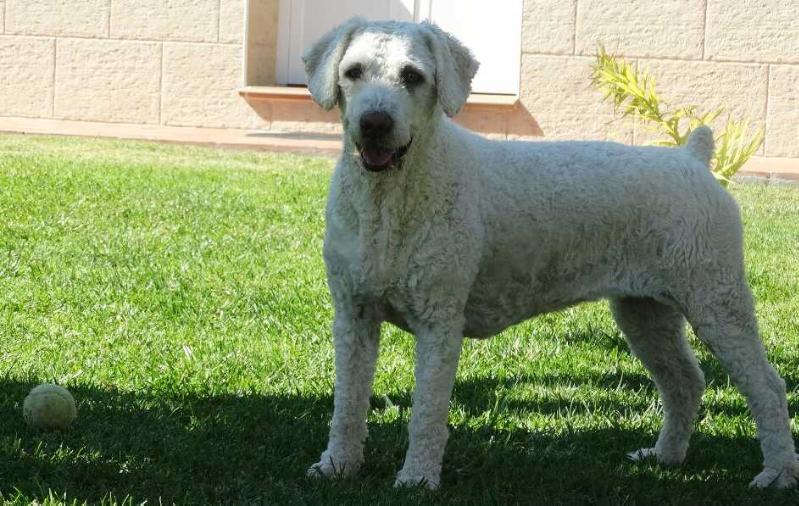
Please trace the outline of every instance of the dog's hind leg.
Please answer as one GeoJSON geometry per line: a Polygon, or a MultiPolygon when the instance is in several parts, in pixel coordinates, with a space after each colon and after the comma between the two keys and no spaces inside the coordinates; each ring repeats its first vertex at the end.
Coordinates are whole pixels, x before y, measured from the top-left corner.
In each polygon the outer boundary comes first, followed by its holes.
{"type": "Polygon", "coordinates": [[[378,353],[380,324],[371,311],[361,308],[352,308],[348,311],[337,308],[333,328],[335,352],[335,369],[336,373],[334,399],[334,411],[331,424],[327,449],[322,454],[319,462],[310,467],[307,474],[313,477],[323,476],[334,477],[350,475],[357,471],[363,460],[363,448],[367,433],[366,421],[378,353]]]}
{"type": "Polygon", "coordinates": [[[638,357],[651,375],[660,393],[664,412],[664,420],[662,429],[654,447],[641,449],[627,454],[633,461],[655,455],[659,463],[666,465],[678,465],[684,460],[705,386],[704,377],[684,334],[685,319],[676,309],[648,298],[620,298],[612,301],[612,310],[618,325],[624,333],[634,355],[638,357]]]}
{"type": "Polygon", "coordinates": [[[696,290],[687,297],[687,316],[698,337],[705,342],[727,371],[734,383],[746,398],[755,421],[764,460],[764,469],[749,485],[759,487],[773,486],[781,488],[794,486],[799,478],[799,468],[791,432],[787,404],[785,384],[767,359],[766,353],[759,336],[752,298],[742,271],[733,275],[728,271],[711,278],[699,280],[703,289],[696,290]]]}

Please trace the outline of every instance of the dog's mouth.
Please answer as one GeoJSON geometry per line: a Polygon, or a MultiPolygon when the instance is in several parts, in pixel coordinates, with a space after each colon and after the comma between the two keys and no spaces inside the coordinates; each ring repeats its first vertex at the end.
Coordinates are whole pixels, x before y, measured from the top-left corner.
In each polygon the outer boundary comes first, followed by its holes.
{"type": "Polygon", "coordinates": [[[396,148],[390,148],[378,145],[363,145],[356,143],[356,147],[360,156],[361,163],[366,170],[372,172],[380,172],[393,167],[400,167],[404,156],[407,152],[413,139],[403,146],[396,148]]]}

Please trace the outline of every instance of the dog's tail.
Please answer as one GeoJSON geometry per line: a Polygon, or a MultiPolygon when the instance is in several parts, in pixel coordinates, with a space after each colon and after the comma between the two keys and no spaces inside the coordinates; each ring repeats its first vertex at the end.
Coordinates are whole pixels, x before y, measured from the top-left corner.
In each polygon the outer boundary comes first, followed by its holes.
{"type": "Polygon", "coordinates": [[[699,160],[706,165],[710,165],[709,164],[714,152],[714,140],[712,131],[708,126],[702,125],[692,131],[683,147],[689,153],[695,158],[699,160]]]}

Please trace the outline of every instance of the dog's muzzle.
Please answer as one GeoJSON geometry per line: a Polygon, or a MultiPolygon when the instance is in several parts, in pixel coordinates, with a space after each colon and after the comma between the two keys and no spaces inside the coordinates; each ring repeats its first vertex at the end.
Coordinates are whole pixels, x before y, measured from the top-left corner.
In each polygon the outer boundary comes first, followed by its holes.
{"type": "Polygon", "coordinates": [[[402,158],[407,152],[411,144],[412,140],[405,145],[398,148],[391,148],[378,145],[369,145],[371,144],[362,145],[356,142],[356,147],[359,153],[361,163],[367,171],[378,172],[385,170],[392,167],[397,167],[401,166],[402,158]]]}
{"type": "Polygon", "coordinates": [[[394,166],[399,166],[411,143],[410,141],[403,146],[397,147],[386,146],[386,141],[391,135],[394,125],[394,120],[389,113],[373,110],[364,113],[359,120],[361,142],[356,141],[355,143],[360,156],[361,163],[366,170],[374,172],[382,171],[394,166]]]}

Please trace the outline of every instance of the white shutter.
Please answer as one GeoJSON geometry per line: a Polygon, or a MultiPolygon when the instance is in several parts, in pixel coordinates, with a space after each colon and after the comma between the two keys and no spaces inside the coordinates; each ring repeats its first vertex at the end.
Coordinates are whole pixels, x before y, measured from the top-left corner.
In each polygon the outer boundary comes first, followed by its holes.
{"type": "Polygon", "coordinates": [[[478,72],[472,84],[472,91],[477,93],[518,94],[520,74],[522,10],[522,0],[496,0],[492,2],[481,0],[424,0],[419,2],[420,19],[429,19],[437,24],[443,29],[451,33],[472,50],[480,65],[478,72]]]}

